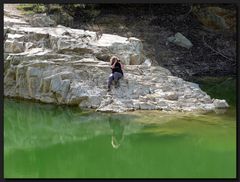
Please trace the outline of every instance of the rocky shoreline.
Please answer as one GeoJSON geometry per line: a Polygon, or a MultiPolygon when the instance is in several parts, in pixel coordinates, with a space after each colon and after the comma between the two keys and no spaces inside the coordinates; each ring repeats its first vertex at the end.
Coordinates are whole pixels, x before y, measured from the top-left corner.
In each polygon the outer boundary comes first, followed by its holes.
{"type": "Polygon", "coordinates": [[[83,108],[93,108],[97,111],[108,112],[120,112],[136,110],[192,111],[212,111],[218,108],[225,108],[229,107],[225,100],[214,99],[201,90],[197,84],[186,81],[171,74],[169,70],[159,66],[151,66],[146,58],[143,54],[143,48],[142,43],[139,39],[132,37],[127,38],[116,35],[106,34],[98,35],[98,32],[77,29],[73,29],[52,23],[52,20],[45,18],[45,27],[36,27],[34,16],[30,22],[25,20],[21,17],[15,17],[9,12],[4,12],[4,96],[21,98],[35,100],[45,103],[76,105],[83,108]],[[124,79],[120,80],[120,87],[113,88],[111,92],[107,93],[107,80],[110,73],[109,59],[112,55],[116,55],[122,60],[125,65],[124,72],[124,79]],[[49,20],[49,26],[46,25],[49,20]]]}

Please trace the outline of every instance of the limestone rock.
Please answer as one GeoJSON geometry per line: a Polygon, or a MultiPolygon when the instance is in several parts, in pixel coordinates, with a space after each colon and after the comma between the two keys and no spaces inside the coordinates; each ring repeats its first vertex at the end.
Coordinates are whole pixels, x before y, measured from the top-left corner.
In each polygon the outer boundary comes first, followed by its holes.
{"type": "Polygon", "coordinates": [[[151,66],[151,62],[150,59],[146,59],[142,64],[143,65],[145,65],[149,67],[151,66]]]}
{"type": "Polygon", "coordinates": [[[174,92],[166,92],[166,95],[164,97],[165,99],[170,100],[178,100],[178,95],[174,92]]]}
{"type": "Polygon", "coordinates": [[[7,16],[4,16],[4,26],[6,27],[10,26],[9,27],[14,25],[27,26],[30,24],[25,21],[26,20],[11,17],[7,16]]]}
{"type": "Polygon", "coordinates": [[[130,54],[130,60],[129,64],[132,65],[136,65],[141,64],[140,60],[141,61],[140,55],[136,54],[132,54],[131,56],[130,54]]]}
{"type": "Polygon", "coordinates": [[[88,97],[88,99],[86,100],[82,100],[84,101],[80,102],[79,107],[88,108],[93,108],[97,109],[100,105],[102,100],[102,97],[99,95],[94,96],[88,97]]]}
{"type": "Polygon", "coordinates": [[[9,39],[19,41],[24,42],[24,37],[26,37],[22,34],[14,34],[8,33],[7,35],[7,39],[9,39]]]}
{"type": "Polygon", "coordinates": [[[35,14],[30,20],[29,22],[31,26],[36,27],[47,27],[56,26],[56,22],[50,18],[50,17],[45,14],[35,14]]]}
{"type": "Polygon", "coordinates": [[[168,37],[167,41],[168,39],[168,41],[177,45],[185,48],[190,49],[193,45],[190,40],[189,40],[184,36],[180,33],[179,32],[175,34],[175,36],[168,37]]]}
{"type": "MultiPolygon", "coordinates": [[[[173,76],[169,70],[159,66],[151,66],[151,62],[148,58],[144,58],[145,62],[142,64],[143,56],[143,47],[140,40],[132,37],[128,38],[116,35],[104,34],[98,40],[95,32],[69,28],[63,26],[49,27],[55,25],[44,15],[42,19],[36,19],[32,22],[34,26],[41,26],[37,23],[47,27],[33,27],[28,24],[18,23],[22,20],[10,22],[14,25],[10,27],[4,27],[5,32],[4,53],[4,96],[15,97],[37,100],[46,103],[76,105],[80,107],[93,108],[102,112],[122,112],[140,109],[147,110],[157,109],[167,111],[210,111],[219,108],[226,108],[228,105],[225,100],[212,99],[195,84],[173,76]],[[119,80],[120,86],[115,88],[113,84],[111,91],[107,93],[107,80],[111,72],[109,60],[112,55],[118,56],[125,65],[124,68],[124,77],[119,80]]],[[[183,39],[189,48],[190,43],[183,39]]],[[[4,19],[8,25],[9,19],[4,19]]]]}
{"type": "Polygon", "coordinates": [[[4,52],[9,53],[19,53],[24,52],[25,49],[24,44],[23,42],[19,42],[15,40],[6,40],[4,44],[4,52]]]}
{"type": "Polygon", "coordinates": [[[225,108],[229,107],[228,103],[224,100],[214,99],[213,103],[216,109],[217,108],[225,108]]]}

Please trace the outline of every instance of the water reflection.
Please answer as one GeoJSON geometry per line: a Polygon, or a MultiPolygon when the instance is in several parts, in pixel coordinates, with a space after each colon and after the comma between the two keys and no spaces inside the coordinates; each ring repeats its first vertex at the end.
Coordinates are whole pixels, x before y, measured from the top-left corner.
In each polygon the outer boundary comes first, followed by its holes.
{"type": "Polygon", "coordinates": [[[213,111],[217,114],[222,114],[226,113],[227,109],[225,108],[220,108],[222,109],[218,108],[220,109],[217,108],[213,111]]]}
{"type": "Polygon", "coordinates": [[[117,115],[109,115],[108,118],[109,124],[112,131],[112,136],[111,143],[113,147],[113,148],[117,149],[123,142],[124,138],[124,130],[126,126],[127,125],[129,124],[129,120],[124,120],[124,117],[117,115]]]}

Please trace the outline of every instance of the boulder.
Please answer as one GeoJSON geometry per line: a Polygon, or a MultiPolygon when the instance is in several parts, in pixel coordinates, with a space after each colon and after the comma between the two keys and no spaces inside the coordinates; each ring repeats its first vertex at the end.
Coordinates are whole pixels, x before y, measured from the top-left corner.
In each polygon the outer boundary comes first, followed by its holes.
{"type": "Polygon", "coordinates": [[[168,39],[168,41],[177,45],[185,48],[190,49],[193,45],[190,40],[189,40],[184,36],[180,33],[179,32],[175,34],[175,36],[168,37],[167,41],[168,39]]]}
{"type": "Polygon", "coordinates": [[[217,107],[217,109],[220,108],[228,108],[229,107],[228,103],[224,100],[215,99],[214,98],[213,103],[216,109],[217,107]]]}
{"type": "Polygon", "coordinates": [[[29,22],[31,26],[36,27],[47,27],[56,26],[56,22],[50,18],[50,17],[45,14],[35,14],[30,20],[29,22]]]}
{"type": "Polygon", "coordinates": [[[151,65],[152,64],[150,59],[146,59],[142,64],[142,65],[146,65],[146,66],[150,67],[151,65]]]}

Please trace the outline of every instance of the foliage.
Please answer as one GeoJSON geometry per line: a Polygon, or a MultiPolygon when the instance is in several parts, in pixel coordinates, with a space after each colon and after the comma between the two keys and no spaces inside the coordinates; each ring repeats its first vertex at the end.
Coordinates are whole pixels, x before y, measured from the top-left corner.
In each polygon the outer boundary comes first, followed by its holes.
{"type": "Polygon", "coordinates": [[[17,8],[17,9],[22,10],[29,14],[38,13],[42,13],[46,12],[46,6],[43,4],[20,4],[17,8]]]}
{"type": "Polygon", "coordinates": [[[212,97],[222,99],[226,99],[229,104],[232,105],[236,105],[236,78],[234,77],[204,77],[202,78],[198,78],[195,80],[194,81],[198,83],[199,83],[200,87],[212,97]]]}
{"type": "Polygon", "coordinates": [[[101,12],[99,9],[96,9],[100,6],[96,4],[22,4],[18,6],[18,9],[21,10],[25,11],[25,13],[30,14],[38,13],[57,14],[65,14],[69,15],[74,18],[78,19],[80,18],[84,21],[89,21],[94,20],[94,18],[98,16],[101,12]]]}

